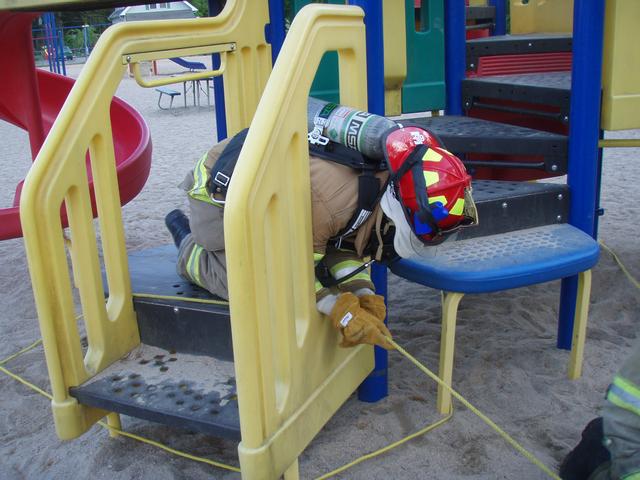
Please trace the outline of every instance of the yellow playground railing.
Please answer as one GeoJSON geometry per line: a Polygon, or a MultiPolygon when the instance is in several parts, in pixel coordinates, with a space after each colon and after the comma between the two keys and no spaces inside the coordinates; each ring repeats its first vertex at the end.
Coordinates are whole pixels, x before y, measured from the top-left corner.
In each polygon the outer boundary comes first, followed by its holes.
{"type": "MultiPolygon", "coordinates": [[[[153,57],[170,56],[171,52],[218,51],[223,57],[228,128],[230,135],[252,124],[229,192],[225,222],[233,341],[241,427],[240,462],[244,478],[297,478],[297,458],[316,433],[373,368],[373,348],[340,349],[329,323],[320,319],[314,305],[308,152],[306,146],[306,103],[312,80],[324,52],[336,49],[339,56],[341,102],[362,109],[366,107],[365,35],[362,10],[355,7],[311,5],[297,15],[270,78],[270,51],[263,34],[268,17],[266,2],[230,1],[220,15],[209,19],[124,23],[110,28],[102,35],[69,96],[26,179],[21,199],[21,221],[52,390],[52,407],[57,433],[63,440],[77,437],[110,412],[82,405],[69,395],[69,387],[80,385],[132,350],[140,343],[133,305],[115,167],[109,105],[128,65],[153,57]],[[104,267],[109,294],[106,303],[96,230],[93,224],[85,158],[88,150],[94,183],[104,267]],[[77,289],[88,345],[84,353],[73,299],[77,289]],[[60,218],[61,207],[65,207],[69,221],[69,235],[65,235],[60,218]]],[[[114,426],[118,416],[109,415],[114,426]]]]}
{"type": "Polygon", "coordinates": [[[237,377],[244,380],[238,386],[242,440],[239,449],[242,470],[251,478],[267,476],[264,472],[281,472],[295,461],[301,451],[372,368],[373,357],[371,348],[337,349],[336,332],[318,317],[313,290],[310,192],[307,134],[307,98],[315,72],[324,53],[335,49],[338,53],[340,76],[340,102],[359,108],[366,108],[365,36],[362,12],[358,7],[317,6],[303,8],[296,17],[267,84],[240,155],[226,204],[225,225],[229,278],[232,331],[237,377]]]}

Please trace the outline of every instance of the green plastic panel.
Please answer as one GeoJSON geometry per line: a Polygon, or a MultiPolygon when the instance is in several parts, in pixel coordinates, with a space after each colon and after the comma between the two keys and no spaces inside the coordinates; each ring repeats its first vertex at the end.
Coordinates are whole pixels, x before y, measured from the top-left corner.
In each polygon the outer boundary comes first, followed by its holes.
{"type": "Polygon", "coordinates": [[[430,110],[443,109],[445,105],[444,37],[444,0],[422,0],[422,5],[417,22],[415,17],[414,0],[406,0],[407,76],[402,89],[402,113],[420,112],[430,110]]]}
{"type": "MultiPolygon", "coordinates": [[[[310,95],[317,98],[330,102],[339,103],[339,88],[338,65],[338,57],[336,52],[326,52],[320,64],[314,80],[312,84],[310,95]]],[[[294,10],[296,14],[300,9],[308,4],[313,3],[345,4],[345,0],[330,0],[319,2],[313,2],[309,0],[294,0],[294,10]]]]}

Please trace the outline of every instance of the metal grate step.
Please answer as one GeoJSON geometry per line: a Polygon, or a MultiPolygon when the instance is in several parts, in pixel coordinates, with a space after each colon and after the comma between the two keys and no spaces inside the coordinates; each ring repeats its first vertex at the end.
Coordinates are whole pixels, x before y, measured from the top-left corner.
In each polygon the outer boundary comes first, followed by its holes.
{"type": "Polygon", "coordinates": [[[177,249],[172,245],[133,252],[129,256],[129,266],[133,292],[137,294],[134,303],[142,343],[184,353],[208,355],[221,360],[233,361],[229,307],[227,303],[183,279],[176,272],[177,249]],[[222,303],[217,305],[176,300],[157,299],[145,294],[215,300],[222,303]]]}
{"type": "Polygon", "coordinates": [[[218,360],[211,357],[178,353],[142,344],[127,355],[82,385],[70,388],[70,394],[83,404],[171,426],[189,429],[225,438],[240,440],[240,431],[234,367],[232,362],[218,360]]]}
{"type": "Polygon", "coordinates": [[[473,108],[485,108],[513,113],[530,114],[559,120],[564,122],[568,122],[571,81],[571,72],[565,71],[555,72],[518,74],[468,78],[462,81],[462,97],[463,105],[466,110],[473,108]],[[496,104],[495,100],[553,107],[554,111],[539,111],[523,105],[496,104]]]}
{"type": "Polygon", "coordinates": [[[478,180],[473,182],[473,197],[478,210],[479,225],[472,227],[461,229],[456,239],[462,240],[500,234],[530,228],[567,222],[569,207],[569,190],[567,185],[550,183],[497,181],[491,180],[478,180]]]}
{"type": "Polygon", "coordinates": [[[495,6],[466,6],[466,20],[482,20],[493,21],[495,18],[495,6]]]}
{"type": "Polygon", "coordinates": [[[482,166],[486,163],[491,164],[491,162],[482,162],[482,165],[467,158],[467,154],[490,154],[494,156],[508,155],[509,159],[502,162],[508,168],[525,168],[538,169],[555,174],[566,174],[568,153],[568,137],[561,135],[472,117],[452,116],[441,117],[426,117],[413,119],[409,121],[424,126],[437,135],[447,148],[464,160],[467,166],[482,166]],[[530,158],[517,159],[518,156],[530,158]]]}
{"type": "Polygon", "coordinates": [[[474,39],[466,41],[466,64],[467,70],[475,71],[479,64],[479,58],[487,56],[514,55],[541,53],[568,52],[572,52],[572,39],[571,35],[561,34],[530,34],[526,35],[510,35],[494,36],[474,39]]]}

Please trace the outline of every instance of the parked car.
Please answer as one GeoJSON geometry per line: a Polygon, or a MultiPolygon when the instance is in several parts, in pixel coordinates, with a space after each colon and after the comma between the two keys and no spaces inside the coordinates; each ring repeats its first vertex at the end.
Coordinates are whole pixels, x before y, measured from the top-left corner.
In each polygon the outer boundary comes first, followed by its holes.
{"type": "Polygon", "coordinates": [[[72,50],[66,45],[64,45],[63,50],[65,59],[67,60],[71,60],[74,58],[72,50]]]}

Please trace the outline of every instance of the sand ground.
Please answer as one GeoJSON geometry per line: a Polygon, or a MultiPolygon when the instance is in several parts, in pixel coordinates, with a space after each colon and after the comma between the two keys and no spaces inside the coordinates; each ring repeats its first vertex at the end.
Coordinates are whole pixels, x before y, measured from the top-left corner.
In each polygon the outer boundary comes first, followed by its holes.
{"type": "MultiPolygon", "coordinates": [[[[462,301],[458,322],[454,385],[461,393],[554,470],[577,441],[584,425],[599,412],[610,378],[633,346],[640,324],[640,293],[631,285],[608,254],[604,251],[594,273],[583,377],[576,381],[566,379],[568,352],[555,349],[559,288],[558,282],[489,295],[470,295],[462,301]]],[[[56,437],[48,401],[4,375],[0,375],[0,479],[43,479],[82,478],[122,480],[129,479],[236,478],[240,476],[180,458],[128,439],[112,439],[98,426],[74,441],[62,442],[56,437]]],[[[166,211],[187,203],[175,185],[201,154],[216,140],[213,107],[183,107],[180,99],[174,113],[157,109],[157,92],[138,87],[133,80],[125,77],[116,93],[139,110],[150,126],[154,148],[151,175],[142,192],[123,209],[128,249],[135,250],[170,242],[162,222],[166,211]]],[[[391,353],[389,396],[376,404],[365,404],[351,397],[299,458],[302,478],[312,478],[412,432],[438,418],[435,409],[435,385],[399,355],[391,353]]],[[[545,478],[544,474],[510,447],[468,410],[460,405],[450,423],[394,451],[364,463],[343,474],[339,478],[467,479],[522,478],[545,478]]],[[[602,205],[606,212],[600,223],[600,238],[616,251],[636,277],[640,277],[640,188],[640,149],[606,150],[602,178],[602,205]]],[[[8,356],[40,337],[22,239],[0,242],[0,359],[8,356]]],[[[439,292],[390,276],[390,326],[396,340],[428,366],[437,370],[440,331],[439,292]]],[[[124,417],[124,428],[194,454],[231,463],[238,462],[234,443],[124,417]]],[[[27,134],[10,125],[0,122],[0,206],[10,206],[16,183],[24,176],[30,165],[27,134]]],[[[47,389],[48,376],[41,346],[7,364],[12,371],[47,389]]],[[[640,137],[640,131],[619,132],[616,137],[640,137]]],[[[81,66],[71,66],[70,75],[76,77],[81,66]]],[[[170,65],[162,64],[160,73],[170,73],[170,65]]]]}

